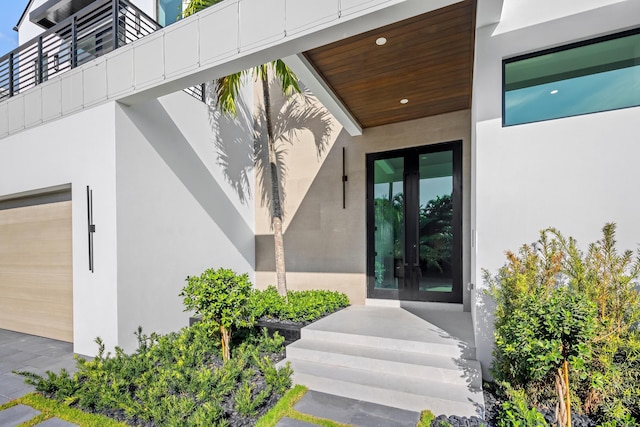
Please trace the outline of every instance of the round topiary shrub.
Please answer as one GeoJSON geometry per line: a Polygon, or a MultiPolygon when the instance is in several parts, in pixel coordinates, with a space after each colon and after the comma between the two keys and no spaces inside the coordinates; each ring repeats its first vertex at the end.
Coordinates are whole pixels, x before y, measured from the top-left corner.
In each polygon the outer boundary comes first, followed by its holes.
{"type": "Polygon", "coordinates": [[[227,361],[230,357],[230,347],[232,328],[253,326],[254,322],[252,312],[248,303],[252,292],[252,286],[247,274],[240,275],[230,269],[221,268],[217,270],[208,269],[199,276],[187,277],[188,284],[182,289],[180,296],[184,297],[183,302],[187,310],[193,310],[202,317],[202,322],[209,323],[220,330],[223,360],[227,361]]]}

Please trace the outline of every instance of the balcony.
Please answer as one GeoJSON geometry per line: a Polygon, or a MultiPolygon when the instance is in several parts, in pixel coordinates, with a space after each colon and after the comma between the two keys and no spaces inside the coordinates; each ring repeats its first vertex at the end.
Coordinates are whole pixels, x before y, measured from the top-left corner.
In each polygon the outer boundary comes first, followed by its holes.
{"type": "MultiPolygon", "coordinates": [[[[127,0],[101,0],[92,3],[78,12],[64,19],[33,39],[14,50],[0,57],[0,102],[36,86],[51,78],[81,65],[152,33],[162,26],[127,0]]],[[[196,86],[185,91],[197,98],[203,99],[203,86],[196,86]]]]}

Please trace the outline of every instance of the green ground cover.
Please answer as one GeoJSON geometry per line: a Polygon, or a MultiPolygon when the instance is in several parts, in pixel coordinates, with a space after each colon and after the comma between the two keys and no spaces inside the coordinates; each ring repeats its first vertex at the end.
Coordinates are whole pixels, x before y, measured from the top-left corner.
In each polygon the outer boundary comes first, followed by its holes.
{"type": "MultiPolygon", "coordinates": [[[[104,415],[117,422],[145,426],[254,426],[291,388],[291,370],[288,366],[276,367],[276,363],[284,358],[284,339],[253,328],[256,318],[265,315],[266,307],[276,299],[271,291],[254,291],[246,276],[223,269],[215,270],[209,269],[200,276],[188,278],[188,284],[181,293],[187,308],[202,316],[202,321],[176,332],[165,335],[145,335],[140,328],[137,332],[138,348],[131,355],[116,347],[113,354],[109,353],[100,339],[96,339],[98,354],[93,360],[77,359],[77,373],[70,374],[63,369],[59,373],[48,372],[44,377],[26,372],[21,373],[51,404],[53,408],[78,410],[82,413],[104,415]]],[[[287,313],[292,317],[313,320],[349,304],[345,295],[326,291],[305,291],[298,293],[289,291],[287,299],[276,294],[282,301],[277,305],[279,311],[287,313]],[[286,309],[288,303],[299,306],[298,310],[286,309]]],[[[294,398],[288,398],[280,406],[288,416],[306,419],[311,419],[293,410],[294,398]]],[[[319,419],[319,425],[339,425],[319,419]]],[[[280,419],[270,414],[271,419],[280,419]]]]}

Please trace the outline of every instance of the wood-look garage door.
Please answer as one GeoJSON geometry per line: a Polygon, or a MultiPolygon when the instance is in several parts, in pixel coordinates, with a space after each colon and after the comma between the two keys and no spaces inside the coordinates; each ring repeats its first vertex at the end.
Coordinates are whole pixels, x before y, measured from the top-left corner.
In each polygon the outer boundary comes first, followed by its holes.
{"type": "Polygon", "coordinates": [[[72,263],[71,202],[68,192],[62,194],[62,202],[60,195],[22,200],[0,202],[0,328],[71,342],[73,338],[72,263]]]}

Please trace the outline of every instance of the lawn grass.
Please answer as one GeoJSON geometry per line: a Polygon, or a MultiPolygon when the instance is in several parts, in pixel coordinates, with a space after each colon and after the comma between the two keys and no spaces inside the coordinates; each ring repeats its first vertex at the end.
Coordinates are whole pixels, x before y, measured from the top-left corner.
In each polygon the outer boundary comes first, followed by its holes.
{"type": "MultiPolygon", "coordinates": [[[[114,420],[105,416],[86,413],[78,409],[69,407],[52,399],[48,399],[38,393],[31,393],[0,406],[0,411],[21,404],[28,405],[42,413],[17,427],[32,427],[48,419],[56,417],[83,427],[128,427],[128,425],[114,420]]],[[[351,425],[340,423],[330,420],[316,417],[298,412],[294,408],[295,404],[305,395],[308,389],[300,385],[296,385],[285,394],[271,410],[258,420],[255,427],[274,427],[282,418],[287,417],[325,427],[352,427],[351,425]]]]}
{"type": "Polygon", "coordinates": [[[340,423],[330,420],[316,417],[298,412],[294,408],[295,404],[305,395],[308,389],[301,385],[296,385],[283,396],[273,408],[257,421],[255,427],[274,427],[282,418],[286,417],[326,427],[352,427],[352,425],[340,423]]]}
{"type": "Polygon", "coordinates": [[[4,410],[16,405],[21,404],[27,405],[41,412],[42,413],[25,422],[17,426],[20,427],[32,427],[48,419],[55,417],[78,425],[82,427],[128,427],[127,425],[104,416],[86,413],[78,409],[71,408],[54,400],[46,398],[37,393],[31,393],[0,406],[0,410],[4,410]]]}
{"type": "Polygon", "coordinates": [[[14,406],[18,404],[15,400],[5,403],[0,405],[0,411],[7,409],[14,406]]]}

